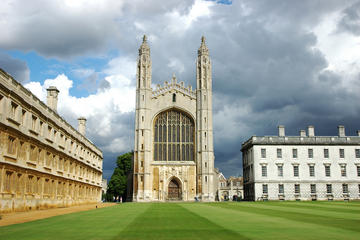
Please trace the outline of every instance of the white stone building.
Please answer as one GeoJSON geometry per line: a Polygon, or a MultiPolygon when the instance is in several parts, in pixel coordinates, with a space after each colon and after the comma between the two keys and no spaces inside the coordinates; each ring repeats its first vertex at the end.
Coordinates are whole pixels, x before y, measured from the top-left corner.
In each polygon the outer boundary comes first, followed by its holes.
{"type": "Polygon", "coordinates": [[[194,91],[191,86],[185,87],[183,82],[178,82],[174,75],[170,82],[166,82],[163,86],[158,85],[154,90],[151,86],[152,80],[152,65],[150,55],[150,50],[145,36],[139,50],[139,55],[137,63],[137,73],[135,131],[135,139],[133,169],[133,197],[132,201],[159,201],[174,200],[193,201],[196,196],[205,201],[214,201],[215,197],[214,190],[214,164],[212,110],[212,86],[211,63],[209,52],[203,36],[198,53],[196,68],[197,87],[194,91]]]}
{"type": "Polygon", "coordinates": [[[273,200],[340,200],[359,199],[360,189],[360,131],[357,132],[357,136],[346,136],[344,126],[338,126],[338,136],[315,136],[314,126],[308,126],[308,134],[303,130],[300,131],[300,136],[286,136],[284,127],[279,125],[279,136],[264,136],[262,137],[254,136],[242,144],[243,160],[244,191],[245,199],[258,201],[266,199],[273,200]]]}

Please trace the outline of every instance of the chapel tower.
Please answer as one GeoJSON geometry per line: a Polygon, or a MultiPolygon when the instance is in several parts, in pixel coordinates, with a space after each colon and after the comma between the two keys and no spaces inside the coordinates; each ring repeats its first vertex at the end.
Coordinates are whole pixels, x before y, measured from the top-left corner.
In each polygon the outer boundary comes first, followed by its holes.
{"type": "Polygon", "coordinates": [[[147,43],[147,38],[145,34],[142,43],[139,49],[139,55],[137,61],[137,72],[136,77],[137,85],[136,89],[135,134],[134,159],[133,169],[134,167],[133,185],[134,193],[133,199],[140,198],[144,199],[146,194],[150,194],[146,191],[150,188],[150,179],[149,181],[150,173],[150,161],[145,160],[151,158],[151,147],[150,143],[151,127],[151,123],[149,111],[149,104],[151,100],[151,96],[152,92],[151,85],[152,67],[150,53],[150,48],[147,43]]]}
{"type": "Polygon", "coordinates": [[[201,44],[198,50],[198,54],[196,70],[197,86],[196,93],[197,99],[196,103],[197,133],[197,170],[198,192],[202,197],[203,200],[213,201],[215,197],[214,192],[213,180],[214,164],[213,137],[212,110],[212,86],[211,63],[208,47],[206,45],[204,35],[201,40],[201,44]]]}
{"type": "Polygon", "coordinates": [[[145,35],[139,50],[139,54],[137,62],[136,89],[135,134],[135,140],[133,166],[133,192],[132,196],[133,200],[142,202],[151,201],[169,201],[173,200],[192,201],[197,197],[203,201],[214,201],[214,183],[213,179],[214,163],[212,121],[211,64],[208,50],[203,36],[198,53],[197,66],[197,88],[195,92],[191,86],[185,86],[184,82],[178,82],[175,75],[162,86],[158,84],[154,90],[151,86],[151,68],[150,49],[145,35]]]}

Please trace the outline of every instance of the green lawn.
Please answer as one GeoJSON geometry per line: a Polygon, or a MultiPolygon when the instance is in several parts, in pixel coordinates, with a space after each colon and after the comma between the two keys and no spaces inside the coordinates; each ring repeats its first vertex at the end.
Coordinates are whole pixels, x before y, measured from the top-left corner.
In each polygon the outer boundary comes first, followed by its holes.
{"type": "Polygon", "coordinates": [[[0,227],[0,240],[22,240],[31,239],[38,240],[47,239],[51,240],[62,239],[77,239],[81,240],[100,239],[122,240],[131,239],[255,239],[360,239],[360,202],[230,202],[226,203],[127,203],[111,207],[64,215],[31,222],[4,227],[0,227]]]}

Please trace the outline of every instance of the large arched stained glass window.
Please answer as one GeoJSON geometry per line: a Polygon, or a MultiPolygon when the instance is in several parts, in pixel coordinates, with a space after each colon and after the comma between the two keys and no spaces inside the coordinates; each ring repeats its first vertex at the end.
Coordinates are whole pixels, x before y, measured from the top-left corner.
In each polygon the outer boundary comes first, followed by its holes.
{"type": "Polygon", "coordinates": [[[186,114],[175,110],[171,110],[160,113],[156,118],[154,128],[154,161],[194,161],[194,123],[192,119],[186,114]]]}

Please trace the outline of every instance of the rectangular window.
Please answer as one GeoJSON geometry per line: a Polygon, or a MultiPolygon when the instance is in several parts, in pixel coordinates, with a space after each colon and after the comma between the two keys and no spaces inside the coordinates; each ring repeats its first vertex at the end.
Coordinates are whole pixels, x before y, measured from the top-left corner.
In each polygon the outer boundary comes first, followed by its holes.
{"type": "Polygon", "coordinates": [[[30,194],[33,193],[33,177],[32,175],[28,175],[28,177],[26,187],[26,192],[30,194]]]}
{"type": "Polygon", "coordinates": [[[345,194],[349,193],[348,192],[348,184],[343,184],[342,187],[344,195],[345,194]]]}
{"type": "Polygon", "coordinates": [[[308,149],[308,158],[313,158],[313,149],[308,149]]]}
{"type": "Polygon", "coordinates": [[[8,138],[8,154],[15,154],[16,152],[16,141],[15,141],[16,139],[14,137],[10,136],[8,138]]]}
{"type": "Polygon", "coordinates": [[[345,156],[344,150],[345,149],[339,149],[339,156],[340,158],[344,158],[345,157],[344,154],[345,156]]]}
{"type": "Polygon", "coordinates": [[[356,158],[360,158],[360,149],[355,149],[355,156],[356,158]]]}
{"type": "Polygon", "coordinates": [[[292,149],[293,158],[297,158],[298,157],[298,153],[297,149],[292,149]]]}
{"type": "Polygon", "coordinates": [[[266,149],[262,148],[261,151],[261,158],[266,158],[266,149]]]}
{"type": "Polygon", "coordinates": [[[360,166],[357,166],[357,176],[360,177],[360,166]]]}
{"type": "Polygon", "coordinates": [[[300,194],[300,184],[295,184],[294,186],[295,194],[300,194]]]}
{"type": "Polygon", "coordinates": [[[310,185],[311,193],[312,194],[316,194],[316,184],[312,184],[310,185]]]}
{"type": "Polygon", "coordinates": [[[282,158],[282,149],[279,149],[278,147],[277,152],[277,158],[282,158]]]}
{"type": "Polygon", "coordinates": [[[282,184],[277,185],[279,186],[279,194],[284,194],[284,185],[282,184]]]}
{"type": "Polygon", "coordinates": [[[293,168],[294,173],[294,177],[299,177],[299,166],[298,165],[294,165],[293,168]]]}
{"type": "Polygon", "coordinates": [[[16,120],[17,111],[18,105],[16,103],[12,102],[11,103],[11,108],[10,117],[15,120],[16,120]]]}
{"type": "Polygon", "coordinates": [[[329,158],[329,149],[324,149],[324,158],[329,158]]]}
{"type": "Polygon", "coordinates": [[[47,136],[50,140],[52,136],[52,127],[48,126],[48,134],[47,136]]]}
{"type": "Polygon", "coordinates": [[[360,184],[358,184],[358,191],[360,195],[360,184]]]}
{"type": "Polygon", "coordinates": [[[277,166],[278,168],[278,175],[279,177],[283,177],[283,165],[279,165],[277,166]]]}
{"type": "Polygon", "coordinates": [[[331,176],[330,165],[325,165],[325,175],[326,177],[330,177],[331,176]]]}
{"type": "Polygon", "coordinates": [[[263,184],[263,194],[268,194],[268,185],[267,184],[263,184]]]}
{"type": "Polygon", "coordinates": [[[309,173],[310,177],[314,177],[315,175],[314,165],[310,165],[309,168],[309,173]]]}
{"type": "Polygon", "coordinates": [[[22,122],[21,121],[22,125],[25,125],[26,123],[26,111],[24,110],[22,110],[22,120],[21,118],[22,122]]]}
{"type": "Polygon", "coordinates": [[[12,190],[12,185],[13,172],[9,171],[6,171],[5,179],[4,190],[6,192],[11,192],[12,190]]]}
{"type": "Polygon", "coordinates": [[[40,125],[39,130],[40,135],[44,136],[43,135],[43,123],[44,122],[40,121],[40,125]]]}
{"type": "Polygon", "coordinates": [[[36,126],[37,116],[36,118],[33,114],[32,119],[32,130],[35,131],[36,131],[36,126]]]}
{"type": "Polygon", "coordinates": [[[267,177],[267,166],[266,165],[262,165],[262,177],[267,177]]]}
{"type": "Polygon", "coordinates": [[[327,194],[331,194],[332,192],[332,184],[326,184],[327,194]]]}
{"type": "Polygon", "coordinates": [[[347,173],[346,175],[346,165],[340,165],[341,172],[341,176],[344,177],[346,177],[347,173]]]}

